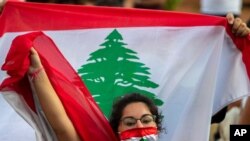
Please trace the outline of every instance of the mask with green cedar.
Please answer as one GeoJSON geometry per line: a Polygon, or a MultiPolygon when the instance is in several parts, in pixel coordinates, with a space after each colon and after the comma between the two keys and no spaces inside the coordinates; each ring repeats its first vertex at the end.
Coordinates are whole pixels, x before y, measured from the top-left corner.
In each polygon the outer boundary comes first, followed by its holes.
{"type": "Polygon", "coordinates": [[[156,127],[148,127],[144,128],[136,128],[127,130],[120,133],[120,140],[123,141],[157,141],[158,139],[158,132],[156,127]]]}

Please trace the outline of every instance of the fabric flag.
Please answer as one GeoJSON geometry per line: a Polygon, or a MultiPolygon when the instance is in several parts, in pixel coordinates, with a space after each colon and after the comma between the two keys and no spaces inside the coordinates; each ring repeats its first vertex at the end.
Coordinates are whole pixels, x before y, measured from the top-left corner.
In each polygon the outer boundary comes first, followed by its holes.
{"type": "MultiPolygon", "coordinates": [[[[47,65],[54,69],[55,75],[59,75],[62,79],[72,83],[74,89],[78,87],[74,80],[82,79],[86,87],[80,87],[83,93],[76,103],[87,102],[91,106],[96,106],[88,95],[90,93],[104,114],[108,119],[111,109],[111,105],[116,98],[128,93],[135,92],[141,93],[151,98],[163,113],[163,126],[167,130],[159,135],[159,141],[169,140],[174,141],[204,141],[208,139],[211,116],[228,104],[249,95],[250,87],[249,83],[250,65],[249,55],[250,51],[250,37],[238,38],[233,35],[225,18],[194,14],[147,10],[99,7],[29,3],[8,2],[5,6],[0,19],[0,64],[3,65],[8,54],[11,50],[16,39],[22,37],[39,33],[40,35],[30,42],[40,49],[39,53],[47,65]],[[74,72],[78,72],[78,76],[71,76],[74,72]],[[63,62],[68,62],[65,66],[63,62]]],[[[102,137],[110,134],[105,119],[98,113],[99,107],[91,108],[80,104],[70,110],[65,108],[72,121],[78,121],[82,123],[73,123],[81,137],[87,136],[92,137],[98,134],[102,137]],[[92,125],[92,128],[85,128],[91,126],[80,119],[81,113],[76,113],[78,109],[86,111],[82,114],[98,119],[99,123],[92,125]]],[[[49,127],[44,127],[41,122],[38,110],[31,106],[33,102],[32,98],[22,91],[6,91],[6,87],[2,91],[3,98],[25,119],[34,130],[38,139],[42,140],[42,135],[47,135],[49,127]]],[[[13,51],[14,55],[20,56],[25,55],[17,51],[27,51],[24,44],[13,51]]],[[[0,85],[10,76],[4,71],[0,71],[0,85]]],[[[23,84],[22,88],[26,90],[27,84],[18,80],[18,84],[23,84]]],[[[3,123],[8,111],[4,110],[6,114],[0,118],[1,124],[3,123]]],[[[74,102],[80,94],[70,95],[74,102]]],[[[1,129],[0,135],[7,133],[1,129]]],[[[63,106],[68,106],[66,102],[63,106]]]]}

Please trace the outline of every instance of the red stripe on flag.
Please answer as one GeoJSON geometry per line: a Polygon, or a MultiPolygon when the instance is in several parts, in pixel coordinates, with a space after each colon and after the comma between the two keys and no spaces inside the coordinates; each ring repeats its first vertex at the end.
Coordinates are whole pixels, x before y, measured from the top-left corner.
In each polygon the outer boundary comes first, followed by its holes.
{"type": "Polygon", "coordinates": [[[18,2],[7,2],[3,11],[2,15],[0,19],[0,36],[2,36],[4,32],[32,31],[49,30],[64,30],[75,29],[98,28],[103,28],[132,27],[159,26],[205,26],[214,25],[225,26],[227,23],[225,19],[226,18],[205,15],[182,13],[151,10],[133,9],[129,9],[113,7],[101,7],[73,5],[53,4],[44,4],[32,3],[24,2],[26,3],[18,2]]]}

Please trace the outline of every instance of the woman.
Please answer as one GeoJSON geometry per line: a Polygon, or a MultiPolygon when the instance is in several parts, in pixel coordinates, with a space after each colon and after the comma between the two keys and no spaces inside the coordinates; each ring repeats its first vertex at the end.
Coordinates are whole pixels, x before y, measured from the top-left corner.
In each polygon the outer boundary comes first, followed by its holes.
{"type": "Polygon", "coordinates": [[[130,135],[136,132],[140,134],[140,137],[144,137],[145,140],[147,134],[149,136],[147,136],[149,140],[156,140],[157,138],[157,134],[162,131],[161,118],[162,117],[159,112],[157,107],[153,102],[153,101],[146,97],[142,95],[135,93],[132,94],[126,95],[119,100],[113,105],[113,109],[111,114],[110,123],[111,126],[114,132],[118,136],[120,136],[120,139],[123,140],[130,138],[134,136],[127,136],[125,135],[130,133],[130,135]],[[142,133],[146,131],[146,135],[142,133]],[[136,129],[138,130],[133,130],[136,129]]]}
{"type": "MultiPolygon", "coordinates": [[[[57,96],[44,70],[38,55],[36,51],[32,47],[30,57],[31,61],[31,65],[29,69],[29,75],[33,77],[31,83],[37,95],[40,102],[42,108],[47,118],[47,119],[54,131],[58,140],[59,141],[79,141],[81,140],[68,116],[67,115],[63,106],[60,100],[57,96]]],[[[116,109],[116,105],[111,118],[111,125],[116,133],[120,133],[121,137],[123,137],[123,133],[134,131],[143,127],[147,127],[142,129],[148,131],[148,127],[154,131],[152,132],[157,134],[161,129],[159,115],[152,110],[150,105],[149,107],[146,102],[140,101],[135,100],[134,102],[130,102],[125,105],[121,108],[117,109],[121,112],[117,115],[116,109]]],[[[250,34],[250,29],[246,27],[246,24],[242,22],[242,20],[238,18],[234,19],[233,14],[227,14],[228,23],[232,25],[232,31],[235,35],[240,36],[246,36],[250,34]]],[[[138,132],[143,132],[142,130],[138,132]]]]}

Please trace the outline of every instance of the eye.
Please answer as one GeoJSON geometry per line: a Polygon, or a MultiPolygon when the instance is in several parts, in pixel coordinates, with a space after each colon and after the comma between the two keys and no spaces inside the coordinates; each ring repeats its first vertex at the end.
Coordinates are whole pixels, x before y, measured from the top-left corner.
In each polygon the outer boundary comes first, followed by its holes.
{"type": "Polygon", "coordinates": [[[136,124],[136,120],[132,118],[127,118],[123,119],[123,124],[127,126],[134,126],[136,124]]]}
{"type": "Polygon", "coordinates": [[[147,124],[153,121],[151,118],[143,118],[142,121],[143,124],[147,124]]]}
{"type": "Polygon", "coordinates": [[[133,126],[134,124],[134,122],[126,122],[125,125],[128,126],[133,126]]]}
{"type": "Polygon", "coordinates": [[[149,115],[145,115],[147,116],[143,116],[141,119],[141,122],[144,124],[148,124],[154,121],[154,120],[153,116],[149,115]]]}

